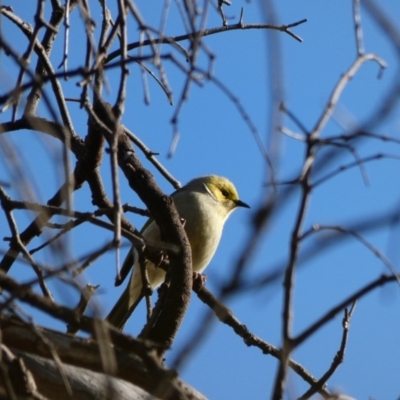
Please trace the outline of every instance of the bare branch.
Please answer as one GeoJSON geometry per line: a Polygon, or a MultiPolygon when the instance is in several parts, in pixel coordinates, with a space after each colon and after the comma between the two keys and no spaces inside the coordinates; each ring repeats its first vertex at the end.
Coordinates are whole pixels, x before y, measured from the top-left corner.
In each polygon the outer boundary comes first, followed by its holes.
{"type": "MultiPolygon", "coordinates": [[[[183,35],[172,37],[165,37],[160,39],[146,40],[142,42],[135,42],[128,45],[126,50],[132,50],[141,46],[147,46],[151,44],[171,44],[186,40],[190,40],[194,37],[203,37],[233,30],[269,29],[284,32],[295,38],[297,41],[302,42],[301,38],[293,34],[289,29],[304,23],[308,20],[304,19],[297,22],[287,25],[276,26],[268,24],[250,24],[244,25],[239,23],[234,25],[227,26],[209,29],[203,31],[195,32],[183,35]]],[[[109,62],[115,58],[120,56],[120,49],[109,54],[106,61],[109,62]]]]}
{"type": "Polygon", "coordinates": [[[368,294],[372,291],[379,287],[398,280],[400,276],[395,276],[381,275],[380,277],[365,286],[356,292],[345,299],[334,307],[329,310],[319,319],[295,338],[294,337],[293,342],[296,347],[306,340],[324,325],[335,317],[339,313],[347,307],[351,306],[355,301],[359,301],[363,297],[368,294]]]}
{"type": "Polygon", "coordinates": [[[342,338],[339,350],[337,352],[328,371],[304,394],[298,400],[304,400],[308,399],[313,395],[317,393],[326,383],[331,376],[332,376],[344,359],[344,355],[347,343],[349,328],[351,317],[354,311],[356,302],[351,305],[350,311],[345,307],[344,313],[344,317],[342,322],[343,328],[342,338]]]}

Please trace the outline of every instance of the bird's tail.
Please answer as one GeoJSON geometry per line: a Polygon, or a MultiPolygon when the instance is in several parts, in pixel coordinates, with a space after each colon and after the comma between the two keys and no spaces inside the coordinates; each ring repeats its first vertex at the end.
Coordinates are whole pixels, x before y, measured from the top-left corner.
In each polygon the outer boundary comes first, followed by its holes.
{"type": "Polygon", "coordinates": [[[134,291],[129,283],[124,291],[106,318],[106,320],[118,329],[123,330],[125,324],[128,319],[132,313],[143,297],[141,293],[141,286],[138,291],[136,287],[134,291]]]}

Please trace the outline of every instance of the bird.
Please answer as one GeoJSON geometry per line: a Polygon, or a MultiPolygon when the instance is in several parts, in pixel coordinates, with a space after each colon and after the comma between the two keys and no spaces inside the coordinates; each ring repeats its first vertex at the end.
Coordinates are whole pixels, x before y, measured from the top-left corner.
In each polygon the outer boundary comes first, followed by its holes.
{"type": "MultiPolygon", "coordinates": [[[[192,257],[192,267],[193,271],[201,274],[209,264],[218,246],[225,223],[233,211],[239,207],[250,208],[247,204],[240,200],[234,184],[227,178],[215,175],[209,175],[196,178],[174,192],[171,196],[182,221],[191,247],[192,257]]],[[[129,268],[133,263],[133,269],[128,285],[106,318],[109,323],[120,330],[124,328],[126,322],[143,297],[141,273],[137,253],[133,245],[122,266],[122,270],[129,268]]],[[[143,227],[141,233],[144,239],[154,244],[161,243],[160,231],[155,221],[150,218],[143,227]]],[[[157,268],[152,262],[147,261],[147,272],[150,285],[153,290],[165,280],[165,271],[161,268],[157,268]]]]}

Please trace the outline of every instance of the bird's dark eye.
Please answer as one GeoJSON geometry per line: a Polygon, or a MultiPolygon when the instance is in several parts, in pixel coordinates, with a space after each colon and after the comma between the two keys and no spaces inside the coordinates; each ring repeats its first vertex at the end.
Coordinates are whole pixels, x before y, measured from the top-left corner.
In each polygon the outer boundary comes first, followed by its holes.
{"type": "Polygon", "coordinates": [[[226,198],[227,198],[229,194],[228,195],[228,191],[224,190],[221,190],[222,195],[226,198]]]}

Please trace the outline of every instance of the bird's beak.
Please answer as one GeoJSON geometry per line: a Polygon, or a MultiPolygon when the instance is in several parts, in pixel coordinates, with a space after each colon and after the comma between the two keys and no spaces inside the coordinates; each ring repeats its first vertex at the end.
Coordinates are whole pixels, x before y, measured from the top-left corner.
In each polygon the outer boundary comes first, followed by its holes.
{"type": "Polygon", "coordinates": [[[235,202],[237,207],[251,208],[250,207],[250,206],[245,203],[244,202],[240,200],[236,200],[236,202],[235,202]]]}

